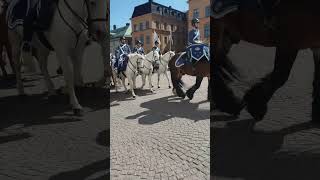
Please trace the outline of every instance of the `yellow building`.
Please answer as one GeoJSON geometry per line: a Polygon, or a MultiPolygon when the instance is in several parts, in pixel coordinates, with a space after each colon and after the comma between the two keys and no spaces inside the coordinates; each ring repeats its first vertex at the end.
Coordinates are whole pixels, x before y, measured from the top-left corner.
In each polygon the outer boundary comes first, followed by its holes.
{"type": "Polygon", "coordinates": [[[134,45],[137,40],[143,41],[144,45],[145,52],[150,52],[154,44],[154,32],[156,32],[160,40],[160,49],[162,53],[163,53],[171,49],[177,52],[183,51],[187,43],[187,14],[183,12],[174,9],[170,6],[165,6],[149,0],[147,3],[135,7],[131,18],[132,32],[132,40],[134,45]],[[170,32],[172,32],[172,41],[170,41],[170,32]],[[173,41],[173,44],[169,43],[173,41]]]}
{"type": "Polygon", "coordinates": [[[200,21],[199,26],[201,42],[202,41],[209,43],[210,41],[210,16],[211,12],[210,5],[210,0],[188,0],[189,5],[188,20],[188,31],[192,30],[191,21],[194,18],[198,18],[200,21]]]}

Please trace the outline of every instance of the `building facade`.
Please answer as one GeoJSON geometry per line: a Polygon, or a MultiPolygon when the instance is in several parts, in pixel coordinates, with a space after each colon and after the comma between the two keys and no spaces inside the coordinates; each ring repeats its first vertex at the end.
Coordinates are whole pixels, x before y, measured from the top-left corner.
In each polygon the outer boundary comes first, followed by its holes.
{"type": "Polygon", "coordinates": [[[187,43],[187,14],[183,12],[174,9],[170,6],[168,7],[149,0],[147,3],[140,5],[135,7],[131,19],[132,36],[133,44],[138,40],[142,41],[144,44],[145,53],[151,51],[154,44],[154,33],[155,31],[160,40],[160,47],[162,54],[170,49],[177,52],[183,51],[187,43]],[[172,36],[172,42],[170,40],[172,36]]]}
{"type": "Polygon", "coordinates": [[[131,27],[129,23],[127,23],[126,26],[118,28],[114,25],[112,30],[110,32],[110,53],[114,54],[114,53],[116,49],[119,45],[120,43],[120,39],[121,37],[125,37],[127,40],[128,45],[132,48],[132,32],[131,27]]]}
{"type": "Polygon", "coordinates": [[[201,41],[208,43],[210,42],[210,17],[211,13],[210,4],[211,3],[210,0],[188,0],[189,5],[188,20],[188,31],[190,31],[192,29],[191,22],[192,19],[197,18],[200,20],[199,26],[201,41]]]}

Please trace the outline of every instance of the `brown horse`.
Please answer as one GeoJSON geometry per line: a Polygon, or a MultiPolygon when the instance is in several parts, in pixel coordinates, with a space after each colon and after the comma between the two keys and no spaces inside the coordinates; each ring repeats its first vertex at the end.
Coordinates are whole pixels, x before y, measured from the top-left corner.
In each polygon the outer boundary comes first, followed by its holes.
{"type": "Polygon", "coordinates": [[[180,67],[175,67],[175,63],[178,57],[180,57],[181,53],[178,53],[173,56],[168,65],[171,73],[171,79],[173,87],[173,92],[176,92],[179,97],[185,98],[186,94],[189,99],[192,99],[195,92],[200,86],[202,81],[204,77],[208,77],[209,82],[208,89],[208,100],[210,100],[211,92],[210,85],[211,87],[210,78],[210,64],[204,57],[197,62],[194,66],[190,64],[186,64],[180,67]],[[192,76],[196,76],[196,83],[189,89],[185,93],[182,89],[183,84],[182,77],[182,76],[186,74],[192,76]]]}
{"type": "Polygon", "coordinates": [[[273,95],[288,79],[290,72],[299,50],[309,48],[313,49],[315,66],[312,111],[312,120],[320,123],[320,23],[320,15],[316,0],[297,1],[287,0],[281,0],[279,4],[273,8],[274,23],[275,29],[269,29],[264,27],[263,18],[258,15],[259,7],[249,9],[243,8],[232,12],[220,18],[212,19],[212,23],[214,31],[215,43],[213,47],[214,57],[212,79],[216,87],[213,91],[213,99],[216,107],[222,111],[236,115],[238,115],[245,106],[249,113],[257,120],[261,120],[267,112],[267,104],[273,95]],[[239,75],[236,68],[226,56],[233,44],[237,43],[241,40],[267,47],[276,47],[276,52],[274,68],[272,72],[264,77],[246,92],[243,98],[236,97],[231,89],[227,84],[239,75]]]}
{"type": "Polygon", "coordinates": [[[6,23],[6,11],[8,4],[4,2],[1,2],[0,4],[1,8],[0,17],[0,35],[1,33],[0,40],[0,65],[2,72],[4,75],[4,77],[7,77],[7,72],[5,68],[5,59],[2,59],[3,48],[5,47],[9,59],[10,65],[12,69],[13,73],[15,71],[14,66],[14,62],[13,64],[12,57],[11,46],[8,39],[8,27],[6,23]]]}

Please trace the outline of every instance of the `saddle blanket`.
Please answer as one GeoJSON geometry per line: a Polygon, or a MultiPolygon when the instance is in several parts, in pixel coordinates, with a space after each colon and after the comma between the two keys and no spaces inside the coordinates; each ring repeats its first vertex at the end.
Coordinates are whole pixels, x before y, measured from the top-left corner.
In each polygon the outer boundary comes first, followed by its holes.
{"type": "Polygon", "coordinates": [[[212,16],[217,19],[221,18],[227,14],[232,12],[238,10],[240,5],[240,0],[213,0],[212,5],[212,16]]]}
{"type": "Polygon", "coordinates": [[[33,6],[33,4],[32,0],[12,0],[9,5],[8,8],[6,16],[7,23],[9,28],[12,29],[19,25],[23,25],[24,17],[26,17],[29,12],[33,6]]]}
{"type": "Polygon", "coordinates": [[[208,62],[210,63],[210,51],[208,46],[204,44],[194,44],[187,47],[186,52],[182,53],[177,59],[175,63],[176,68],[177,67],[180,67],[187,63],[191,62],[188,60],[187,53],[192,57],[192,61],[196,63],[205,57],[208,62]]]}
{"type": "Polygon", "coordinates": [[[125,71],[127,67],[128,61],[129,60],[127,55],[123,54],[124,55],[121,55],[119,60],[114,63],[114,67],[118,69],[118,71],[123,72],[121,71],[125,71]]]}

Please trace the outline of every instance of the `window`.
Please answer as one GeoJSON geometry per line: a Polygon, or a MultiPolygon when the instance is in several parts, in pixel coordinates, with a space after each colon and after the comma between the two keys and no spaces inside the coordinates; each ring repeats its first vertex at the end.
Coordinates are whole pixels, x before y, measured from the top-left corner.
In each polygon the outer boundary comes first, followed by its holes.
{"type": "Polygon", "coordinates": [[[174,31],[174,25],[171,25],[171,31],[174,31]]]}
{"type": "Polygon", "coordinates": [[[139,39],[135,38],[135,45],[136,43],[138,40],[139,39]]]}
{"type": "Polygon", "coordinates": [[[160,29],[160,25],[158,21],[154,22],[156,23],[156,29],[160,29]]]}
{"type": "Polygon", "coordinates": [[[143,34],[141,35],[140,36],[140,40],[143,44],[144,42],[144,38],[143,34]]]}
{"type": "Polygon", "coordinates": [[[208,17],[209,17],[211,12],[210,7],[211,6],[207,6],[205,9],[205,16],[208,17]]]}
{"type": "Polygon", "coordinates": [[[199,18],[199,10],[198,9],[194,9],[193,12],[193,18],[199,18]]]}
{"type": "Polygon", "coordinates": [[[146,29],[149,29],[149,21],[146,21],[146,29]]]}
{"type": "Polygon", "coordinates": [[[165,35],[164,40],[164,42],[167,44],[168,43],[168,39],[165,35]]]}
{"type": "Polygon", "coordinates": [[[209,38],[210,34],[210,27],[208,23],[204,25],[204,36],[205,38],[209,38]]]}
{"type": "Polygon", "coordinates": [[[164,30],[167,30],[167,23],[164,23],[164,30]]]}
{"type": "Polygon", "coordinates": [[[150,36],[148,34],[146,37],[146,44],[150,44],[150,36]]]}
{"type": "Polygon", "coordinates": [[[135,32],[138,31],[137,26],[138,25],[134,24],[134,30],[135,32]]]}
{"type": "Polygon", "coordinates": [[[143,29],[143,23],[140,23],[140,31],[144,30],[143,29]]]}

